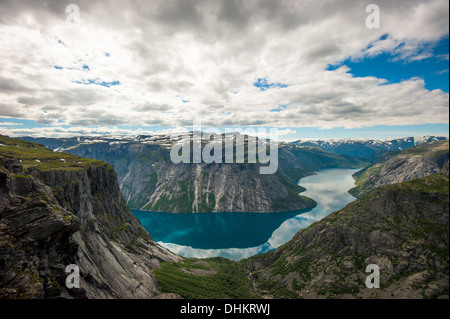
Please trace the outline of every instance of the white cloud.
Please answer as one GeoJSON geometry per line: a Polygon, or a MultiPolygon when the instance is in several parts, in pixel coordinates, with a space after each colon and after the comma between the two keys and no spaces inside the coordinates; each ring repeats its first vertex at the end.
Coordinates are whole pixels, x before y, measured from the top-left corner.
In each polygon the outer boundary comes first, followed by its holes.
{"type": "Polygon", "coordinates": [[[448,123],[448,94],[438,90],[428,91],[419,77],[399,83],[387,84],[383,80],[372,77],[354,78],[346,67],[326,72],[326,66],[351,57],[356,59],[389,52],[399,59],[411,60],[426,58],[429,52],[423,50],[423,43],[436,40],[448,33],[448,1],[378,1],[381,12],[381,29],[365,28],[365,6],[371,2],[358,1],[337,2],[252,0],[246,1],[156,0],[150,1],[122,2],[79,1],[82,25],[69,28],[65,23],[65,5],[59,1],[8,1],[0,3],[0,59],[3,65],[0,71],[0,116],[31,119],[39,123],[58,126],[60,122],[78,127],[127,125],[134,126],[183,126],[192,124],[192,119],[201,119],[204,125],[219,126],[267,125],[285,127],[319,126],[328,128],[343,126],[347,128],[386,124],[448,123]],[[288,88],[277,88],[261,91],[252,85],[258,78],[265,78],[271,83],[286,83],[288,88]],[[270,111],[281,104],[288,106],[278,112],[270,111]],[[102,86],[97,83],[116,83],[121,85],[102,86]],[[378,40],[384,33],[390,35],[383,41],[378,40]],[[98,84],[79,84],[91,80],[98,84]]]}
{"type": "Polygon", "coordinates": [[[202,258],[210,258],[219,256],[227,258],[234,260],[239,260],[245,258],[247,258],[274,248],[267,243],[256,247],[242,248],[234,248],[212,249],[202,249],[194,248],[190,246],[181,245],[170,243],[158,242],[158,244],[171,251],[177,254],[185,257],[202,258]]]}
{"type": "Polygon", "coordinates": [[[283,136],[285,135],[297,133],[297,131],[296,130],[288,129],[281,129],[283,130],[278,130],[278,135],[283,136]]]}
{"type": "Polygon", "coordinates": [[[11,136],[15,136],[52,137],[78,136],[113,135],[149,135],[170,133],[170,130],[151,131],[147,130],[137,129],[133,130],[129,129],[121,129],[114,127],[91,127],[75,126],[67,128],[67,127],[54,126],[46,127],[20,128],[12,128],[6,129],[0,124],[0,134],[11,136]]]}
{"type": "Polygon", "coordinates": [[[23,125],[22,123],[6,122],[0,122],[0,126],[18,126],[23,125]]]}

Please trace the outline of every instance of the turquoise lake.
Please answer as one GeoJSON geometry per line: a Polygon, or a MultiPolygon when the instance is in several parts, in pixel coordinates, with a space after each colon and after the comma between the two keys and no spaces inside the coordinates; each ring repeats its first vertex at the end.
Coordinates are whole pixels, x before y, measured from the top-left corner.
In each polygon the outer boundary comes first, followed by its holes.
{"type": "Polygon", "coordinates": [[[332,212],[340,209],[355,199],[347,191],[355,185],[352,175],[360,169],[349,169],[334,168],[318,170],[316,174],[300,179],[299,184],[307,189],[301,194],[317,201],[317,207],[308,210],[276,213],[256,213],[234,212],[210,213],[166,213],[131,210],[156,242],[181,256],[201,258],[220,256],[236,260],[248,257],[277,248],[292,238],[298,230],[305,228],[332,212]]]}

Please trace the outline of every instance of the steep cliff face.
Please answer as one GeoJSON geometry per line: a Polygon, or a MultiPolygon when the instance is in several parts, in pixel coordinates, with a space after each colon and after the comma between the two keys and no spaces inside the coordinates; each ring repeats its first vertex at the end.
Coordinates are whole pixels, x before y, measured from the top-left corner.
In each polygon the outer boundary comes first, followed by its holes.
{"type": "Polygon", "coordinates": [[[72,171],[56,170],[41,172],[42,180],[53,189],[59,203],[79,217],[80,221],[80,231],[74,234],[72,239],[79,247],[75,262],[80,268],[89,298],[149,298],[158,291],[150,270],[159,267],[160,260],[167,261],[179,260],[179,257],[162,248],[155,243],[128,209],[119,190],[115,173],[111,166],[106,164],[102,166],[93,166],[83,170],[72,171]]]}
{"type": "Polygon", "coordinates": [[[1,200],[0,207],[0,262],[0,296],[10,298],[24,297],[39,298],[67,296],[95,298],[148,298],[160,293],[150,270],[159,267],[159,261],[178,261],[180,257],[162,248],[155,243],[128,209],[121,194],[114,169],[104,162],[83,159],[72,155],[52,152],[36,144],[1,137],[0,156],[2,163],[0,179],[1,200]],[[80,290],[74,294],[73,289],[65,289],[65,267],[69,264],[75,264],[79,267],[81,276],[80,290]]]}
{"type": "Polygon", "coordinates": [[[76,216],[59,205],[50,188],[34,177],[29,175],[24,175],[18,160],[6,159],[2,158],[0,164],[0,298],[36,298],[69,297],[73,295],[80,297],[85,296],[85,290],[67,289],[64,284],[66,276],[65,269],[67,265],[74,263],[78,246],[69,239],[80,227],[80,221],[76,216]]]}
{"type": "Polygon", "coordinates": [[[370,298],[449,298],[449,275],[449,209],[448,164],[445,174],[438,174],[398,184],[383,186],[305,229],[298,232],[293,239],[275,251],[253,257],[243,262],[252,274],[253,279],[261,290],[265,290],[277,297],[292,298],[353,298],[357,297],[370,298]],[[381,285],[379,289],[368,289],[365,284],[366,277],[370,274],[364,271],[369,264],[375,264],[379,267],[381,285]]]}
{"type": "Polygon", "coordinates": [[[397,154],[386,154],[377,162],[354,175],[356,186],[349,191],[352,195],[359,197],[382,185],[397,183],[438,173],[442,170],[444,166],[449,160],[449,140],[425,143],[401,152],[397,154]]]}
{"type": "MultiPolygon", "coordinates": [[[[183,164],[175,165],[166,162],[162,164],[155,170],[159,180],[165,181],[156,184],[154,190],[151,194],[141,193],[145,202],[140,209],[145,210],[179,212],[220,212],[224,211],[235,212],[270,212],[298,210],[316,206],[314,201],[298,194],[302,189],[294,184],[288,184],[276,175],[261,175],[257,172],[260,168],[256,165],[236,164],[218,164],[214,165],[200,164],[183,164]]],[[[127,183],[128,179],[126,177],[123,182],[127,183]]],[[[134,181],[130,180],[132,186],[134,181]]],[[[135,188],[140,186],[136,184],[135,188]]]]}
{"type": "MultiPolygon", "coordinates": [[[[299,195],[304,189],[295,183],[299,178],[312,174],[314,170],[326,167],[364,167],[366,163],[356,158],[333,154],[316,147],[283,146],[278,149],[278,170],[275,174],[263,175],[259,173],[260,164],[247,163],[243,164],[204,164],[173,164],[170,158],[170,146],[172,142],[168,136],[142,136],[129,139],[95,138],[97,139],[79,138],[78,145],[73,145],[63,151],[84,157],[103,160],[114,166],[117,173],[120,187],[128,206],[135,209],[174,212],[219,212],[223,211],[246,212],[273,212],[299,210],[316,206],[314,201],[299,195]]],[[[59,145],[53,140],[47,139],[40,141],[54,146],[59,145]]],[[[61,146],[76,142],[63,140],[61,146]]]]}

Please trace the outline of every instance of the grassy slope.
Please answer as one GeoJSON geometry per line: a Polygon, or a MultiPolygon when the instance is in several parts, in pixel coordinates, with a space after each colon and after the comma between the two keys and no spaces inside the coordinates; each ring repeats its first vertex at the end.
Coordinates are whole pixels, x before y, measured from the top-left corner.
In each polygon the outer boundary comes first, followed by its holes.
{"type": "Polygon", "coordinates": [[[194,299],[226,299],[230,298],[237,299],[247,299],[260,298],[252,289],[250,280],[247,276],[247,271],[244,266],[236,262],[220,257],[199,260],[192,258],[185,258],[181,263],[161,263],[161,268],[153,271],[163,293],[177,293],[185,298],[194,299]]]}
{"type": "Polygon", "coordinates": [[[57,169],[74,170],[93,165],[96,166],[101,166],[105,165],[111,167],[107,163],[97,160],[82,158],[68,153],[54,152],[39,144],[11,138],[6,136],[0,135],[0,157],[6,158],[4,157],[15,158],[21,160],[24,170],[34,167],[38,167],[41,171],[57,169]]]}

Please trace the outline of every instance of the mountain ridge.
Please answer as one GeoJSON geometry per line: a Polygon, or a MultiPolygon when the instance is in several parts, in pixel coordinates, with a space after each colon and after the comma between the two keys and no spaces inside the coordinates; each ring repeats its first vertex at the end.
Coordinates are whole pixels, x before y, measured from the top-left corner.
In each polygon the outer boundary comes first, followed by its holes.
{"type": "Polygon", "coordinates": [[[423,136],[405,137],[381,140],[371,139],[356,139],[352,138],[348,139],[319,139],[299,140],[291,142],[292,144],[308,146],[318,146],[333,153],[360,157],[369,159],[373,161],[384,152],[395,150],[403,150],[428,142],[448,139],[447,137],[430,135],[423,136]]]}
{"type": "MultiPolygon", "coordinates": [[[[356,158],[343,155],[333,154],[316,147],[290,145],[278,147],[278,171],[274,174],[259,174],[260,163],[202,163],[198,164],[188,163],[173,164],[170,159],[170,147],[174,142],[166,135],[119,138],[109,137],[82,137],[59,140],[52,139],[38,140],[75,155],[87,158],[100,159],[113,165],[117,173],[121,190],[129,207],[133,209],[172,212],[216,212],[227,211],[250,212],[272,212],[300,210],[314,207],[316,202],[298,194],[305,190],[296,183],[300,178],[314,173],[316,169],[328,167],[363,167],[369,163],[356,158]],[[66,149],[61,149],[59,145],[65,145],[66,149]]],[[[247,140],[243,144],[247,153],[247,140]]]]}
{"type": "Polygon", "coordinates": [[[440,298],[448,298],[448,169],[448,165],[446,173],[437,174],[397,184],[382,186],[352,203],[297,233],[292,240],[274,251],[249,258],[243,262],[249,270],[261,289],[268,290],[277,297],[312,298],[423,298],[429,297],[440,298]],[[368,264],[377,264],[380,269],[381,289],[367,289],[364,283],[367,276],[365,269],[368,264]]]}
{"type": "Polygon", "coordinates": [[[441,171],[449,160],[449,140],[443,140],[441,141],[427,142],[400,152],[391,152],[378,158],[375,163],[354,174],[355,182],[355,187],[348,191],[352,195],[358,197],[367,193],[381,185],[397,183],[437,173],[441,171]]]}

